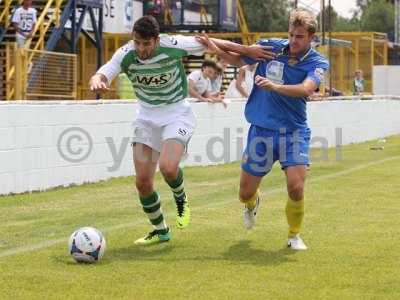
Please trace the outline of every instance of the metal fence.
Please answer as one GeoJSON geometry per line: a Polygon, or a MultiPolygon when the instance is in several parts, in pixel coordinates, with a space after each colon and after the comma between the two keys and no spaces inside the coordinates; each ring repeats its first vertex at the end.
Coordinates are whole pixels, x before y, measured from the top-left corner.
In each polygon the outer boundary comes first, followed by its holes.
{"type": "Polygon", "coordinates": [[[77,55],[71,54],[25,49],[21,48],[17,49],[14,43],[8,43],[4,51],[6,59],[5,75],[3,73],[1,78],[2,88],[2,98],[6,100],[43,100],[66,99],[73,100],[77,98],[77,55]]]}

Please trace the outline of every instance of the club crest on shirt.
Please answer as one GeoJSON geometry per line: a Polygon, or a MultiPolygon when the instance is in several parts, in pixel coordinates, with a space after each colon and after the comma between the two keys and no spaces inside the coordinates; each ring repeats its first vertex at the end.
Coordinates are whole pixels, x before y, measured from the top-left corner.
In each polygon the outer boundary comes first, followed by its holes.
{"type": "Polygon", "coordinates": [[[280,84],[284,84],[283,75],[284,67],[284,63],[274,60],[270,62],[269,62],[266,67],[266,75],[265,77],[275,83],[280,84]]]}

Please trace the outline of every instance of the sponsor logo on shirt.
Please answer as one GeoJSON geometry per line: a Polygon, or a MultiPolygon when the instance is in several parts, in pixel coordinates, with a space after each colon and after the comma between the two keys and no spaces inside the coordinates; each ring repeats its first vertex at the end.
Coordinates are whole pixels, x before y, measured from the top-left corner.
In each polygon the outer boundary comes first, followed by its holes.
{"type": "Polygon", "coordinates": [[[282,84],[284,84],[283,75],[284,67],[284,63],[277,61],[274,60],[274,61],[269,62],[266,67],[266,78],[270,80],[275,83],[282,84]]]}
{"type": "Polygon", "coordinates": [[[145,85],[150,87],[154,87],[163,85],[169,82],[173,76],[173,73],[167,73],[165,74],[145,75],[136,75],[135,78],[138,83],[142,85],[145,85]]]}

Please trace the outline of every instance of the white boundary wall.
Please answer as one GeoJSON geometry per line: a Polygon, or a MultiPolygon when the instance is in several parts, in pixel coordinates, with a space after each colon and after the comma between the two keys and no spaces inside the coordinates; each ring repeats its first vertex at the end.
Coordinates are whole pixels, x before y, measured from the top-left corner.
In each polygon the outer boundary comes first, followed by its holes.
{"type": "MultiPolygon", "coordinates": [[[[36,102],[0,103],[0,194],[18,193],[104,180],[113,177],[133,175],[131,152],[129,141],[131,135],[131,122],[135,119],[137,104],[132,102],[112,101],[81,101],[79,102],[36,102]],[[73,137],[72,127],[82,128],[89,134],[93,145],[87,158],[80,162],[73,163],[66,160],[61,156],[60,151],[74,159],[88,152],[90,147],[85,136],[73,137]],[[125,151],[119,166],[115,165],[111,149],[118,153],[121,149],[125,151]],[[57,147],[61,134],[69,129],[61,144],[61,148],[57,147]],[[72,146],[68,149],[67,142],[72,133],[72,146]]],[[[309,124],[313,132],[312,146],[320,147],[319,137],[325,138],[330,148],[338,143],[347,144],[369,140],[400,133],[400,101],[392,100],[346,101],[337,101],[315,102],[308,103],[309,124]],[[342,138],[336,136],[336,128],[342,128],[342,138]]],[[[198,128],[190,144],[190,154],[184,163],[186,165],[206,165],[240,160],[248,126],[243,117],[244,101],[234,101],[225,111],[220,104],[191,103],[198,118],[198,128]],[[222,146],[224,138],[226,143],[222,146]]]]}
{"type": "Polygon", "coordinates": [[[400,86],[399,82],[400,74],[400,66],[395,66],[379,65],[377,66],[373,66],[373,76],[372,80],[373,84],[373,94],[378,95],[400,95],[400,86]]]}

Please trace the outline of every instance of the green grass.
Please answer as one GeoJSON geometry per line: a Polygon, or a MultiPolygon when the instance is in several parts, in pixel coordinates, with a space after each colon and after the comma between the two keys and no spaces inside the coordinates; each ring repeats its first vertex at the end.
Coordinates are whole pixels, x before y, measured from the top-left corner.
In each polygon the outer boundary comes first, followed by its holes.
{"type": "Polygon", "coordinates": [[[172,230],[173,239],[170,243],[144,248],[136,247],[132,242],[150,229],[138,203],[132,178],[122,178],[96,184],[16,196],[0,197],[0,299],[244,299],[400,299],[400,256],[399,252],[400,204],[400,137],[389,137],[383,151],[368,150],[374,142],[343,147],[342,161],[335,161],[334,150],[329,151],[329,161],[314,163],[307,179],[306,194],[306,215],[303,236],[310,249],[305,252],[292,252],[284,247],[287,229],[284,212],[286,197],[284,177],[278,166],[264,180],[262,188],[265,199],[261,206],[257,226],[247,233],[242,226],[242,207],[237,200],[239,164],[185,169],[186,186],[192,203],[192,224],[187,230],[179,231],[174,228],[174,208],[169,191],[158,174],[157,183],[172,230]],[[67,252],[67,238],[77,228],[88,225],[95,226],[105,233],[108,247],[103,260],[95,265],[75,264],[67,252]]]}

